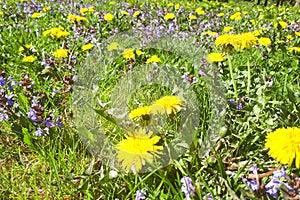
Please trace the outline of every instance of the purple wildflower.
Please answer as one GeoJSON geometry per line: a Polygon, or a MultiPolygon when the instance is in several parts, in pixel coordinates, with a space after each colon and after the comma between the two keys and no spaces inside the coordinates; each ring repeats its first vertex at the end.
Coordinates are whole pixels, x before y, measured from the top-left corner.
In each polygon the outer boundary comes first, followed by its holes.
{"type": "Polygon", "coordinates": [[[50,118],[46,118],[43,122],[43,124],[48,127],[49,127],[53,126],[53,122],[50,118]]]}
{"type": "Polygon", "coordinates": [[[190,178],[186,176],[182,177],[184,178],[180,178],[182,179],[180,180],[182,184],[181,191],[186,195],[184,196],[188,199],[191,197],[189,196],[194,196],[195,194],[195,190],[193,184],[192,186],[192,182],[191,178],[190,178]]]}
{"type": "Polygon", "coordinates": [[[34,109],[30,108],[30,110],[27,114],[28,118],[34,121],[38,121],[38,116],[37,118],[36,111],[34,109]]]}
{"type": "Polygon", "coordinates": [[[146,195],[145,197],[146,194],[146,191],[142,190],[137,190],[136,193],[136,200],[141,200],[146,199],[146,195]]]}
{"type": "Polygon", "coordinates": [[[36,132],[35,130],[35,135],[40,137],[41,135],[42,137],[43,131],[41,128],[37,128],[36,132]]]}
{"type": "Polygon", "coordinates": [[[15,94],[11,94],[9,95],[5,95],[5,96],[7,100],[6,104],[9,106],[13,106],[14,102],[12,99],[15,95],[16,96],[15,94]]]}
{"type": "Polygon", "coordinates": [[[6,83],[6,79],[4,77],[0,76],[0,86],[2,86],[3,87],[6,83]]]}
{"type": "Polygon", "coordinates": [[[63,126],[63,122],[62,124],[61,121],[58,119],[57,119],[54,124],[54,126],[61,127],[63,126]]]}
{"type": "Polygon", "coordinates": [[[7,120],[8,119],[8,115],[4,113],[0,113],[0,122],[4,120],[7,120]]]}

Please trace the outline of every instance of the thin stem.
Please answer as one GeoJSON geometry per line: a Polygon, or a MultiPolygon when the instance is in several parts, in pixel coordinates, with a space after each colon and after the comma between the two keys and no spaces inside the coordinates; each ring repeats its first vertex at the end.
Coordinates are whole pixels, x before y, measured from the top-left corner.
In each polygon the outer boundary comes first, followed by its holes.
{"type": "Polygon", "coordinates": [[[250,90],[251,81],[250,68],[250,63],[248,60],[247,64],[248,74],[247,73],[248,76],[247,89],[247,93],[249,96],[250,90]]]}
{"type": "Polygon", "coordinates": [[[233,72],[233,68],[230,57],[227,53],[227,55],[228,61],[230,73],[231,78],[233,86],[236,99],[238,99],[238,96],[236,84],[233,72]]]}

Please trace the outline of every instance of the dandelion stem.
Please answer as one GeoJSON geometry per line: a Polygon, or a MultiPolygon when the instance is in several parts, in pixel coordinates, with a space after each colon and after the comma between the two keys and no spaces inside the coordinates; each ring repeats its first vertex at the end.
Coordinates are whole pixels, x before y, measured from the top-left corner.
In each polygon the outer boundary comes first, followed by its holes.
{"type": "Polygon", "coordinates": [[[250,68],[250,64],[248,60],[247,64],[247,68],[248,72],[247,77],[248,75],[247,88],[247,93],[249,96],[250,90],[251,81],[250,68]]]}
{"type": "Polygon", "coordinates": [[[230,73],[231,78],[233,86],[236,99],[238,98],[237,88],[236,85],[234,76],[233,71],[233,67],[231,62],[230,55],[227,54],[228,61],[230,73]]]}

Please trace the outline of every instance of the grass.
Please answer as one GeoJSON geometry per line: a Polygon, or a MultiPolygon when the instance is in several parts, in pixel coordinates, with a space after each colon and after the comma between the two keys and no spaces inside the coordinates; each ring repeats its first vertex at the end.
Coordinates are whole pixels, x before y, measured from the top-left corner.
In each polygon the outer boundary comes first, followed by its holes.
{"type": "MultiPolygon", "coordinates": [[[[7,114],[8,118],[0,121],[0,199],[137,199],[137,191],[144,190],[148,199],[184,199],[181,180],[185,176],[190,177],[194,186],[193,199],[207,199],[209,193],[215,199],[271,199],[263,186],[270,182],[273,170],[285,166],[289,176],[299,177],[299,171],[294,164],[290,166],[283,165],[269,156],[268,151],[264,146],[266,135],[279,127],[299,127],[299,52],[290,52],[289,47],[300,47],[299,26],[299,10],[289,7],[267,7],[260,11],[249,2],[231,2],[227,4],[212,2],[183,2],[171,1],[174,5],[168,6],[169,1],[130,1],[130,5],[120,2],[77,1],[71,6],[67,1],[53,2],[40,1],[34,3],[7,1],[1,3],[0,24],[2,28],[0,35],[0,72],[7,82],[0,85],[0,114],[7,114]],[[128,173],[116,163],[115,145],[125,138],[125,133],[135,127],[147,127],[162,139],[157,144],[165,147],[161,168],[143,168],[145,173],[128,173]],[[232,34],[264,29],[258,37],[267,37],[272,41],[270,46],[255,45],[242,51],[226,51],[213,43],[216,37],[209,36],[205,31],[214,31],[221,35],[225,26],[233,26],[232,34]],[[160,98],[169,95],[183,96],[187,104],[181,111],[172,115],[150,115],[151,121],[124,119],[123,114],[141,106],[148,106],[160,98]],[[241,178],[253,175],[248,169],[254,165],[259,166],[260,188],[253,192],[241,178]],[[79,8],[94,6],[94,12],[85,15],[87,21],[71,24],[68,18],[69,13],[80,15],[79,8]],[[43,36],[44,31],[61,26],[71,34],[66,37],[43,36]],[[206,55],[213,52],[226,55],[226,61],[210,64],[206,62],[206,55]],[[139,45],[147,38],[167,34],[174,36],[172,40],[162,37],[155,43],[139,45]],[[141,56],[136,53],[132,59],[123,58],[122,51],[129,48],[142,51],[141,56]],[[67,58],[55,58],[52,53],[59,48],[69,49],[67,58]],[[48,5],[51,10],[43,12],[43,17],[34,19],[30,15],[38,9],[48,5]],[[239,11],[243,12],[241,21],[230,20],[230,15],[239,11]],[[119,42],[118,50],[107,51],[106,46],[115,41],[119,42]],[[37,60],[31,63],[25,63],[21,60],[28,55],[36,56],[37,60]],[[152,55],[157,55],[162,62],[145,64],[152,55]],[[288,22],[288,28],[274,28],[274,24],[280,21],[288,22]],[[176,19],[167,21],[162,19],[166,13],[175,13],[176,19]],[[84,51],[80,48],[87,43],[94,44],[91,50],[84,51]],[[108,12],[116,17],[111,21],[102,20],[108,12]],[[206,12],[203,16],[194,12],[199,6],[206,12]],[[141,37],[136,37],[129,30],[141,30],[141,37]],[[31,108],[37,117],[34,121],[28,117],[31,108]],[[8,105],[8,96],[13,94],[14,105],[8,105]],[[123,37],[120,33],[126,31],[132,35],[123,37]],[[142,12],[136,18],[131,15],[136,11],[142,12]],[[54,124],[58,121],[63,123],[63,128],[54,124]],[[189,19],[188,15],[196,15],[196,20],[189,19]],[[174,3],[180,3],[181,9],[176,9],[174,3]],[[216,17],[221,12],[225,13],[225,17],[216,17]],[[120,11],[127,11],[130,15],[123,15],[120,11]],[[45,120],[53,120],[48,127],[45,120]],[[36,135],[38,129],[42,131],[41,136],[36,135]],[[29,43],[34,48],[26,48],[29,43]],[[258,20],[257,24],[249,20],[258,20]],[[294,37],[290,41],[288,35],[294,37]],[[260,19],[262,13],[265,17],[260,19]]],[[[287,195],[282,189],[278,191],[279,199],[294,198],[300,189],[294,185],[294,191],[287,195]]]]}

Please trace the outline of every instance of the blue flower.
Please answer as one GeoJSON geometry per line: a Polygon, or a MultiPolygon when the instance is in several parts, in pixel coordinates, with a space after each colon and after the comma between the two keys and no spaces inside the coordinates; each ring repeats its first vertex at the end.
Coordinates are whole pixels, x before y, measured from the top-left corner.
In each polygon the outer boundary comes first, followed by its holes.
{"type": "Polygon", "coordinates": [[[8,119],[8,115],[4,113],[0,113],[0,122],[4,120],[7,120],[8,119]]]}
{"type": "Polygon", "coordinates": [[[50,118],[46,118],[43,122],[43,124],[48,127],[49,127],[53,126],[53,122],[50,118]]]}
{"type": "Polygon", "coordinates": [[[40,128],[37,128],[36,132],[35,130],[35,135],[38,136],[42,136],[43,132],[44,131],[40,128]]]}
{"type": "Polygon", "coordinates": [[[38,121],[38,116],[37,118],[36,111],[34,109],[30,108],[30,110],[27,114],[28,118],[34,121],[38,121]]]}
{"type": "Polygon", "coordinates": [[[6,83],[6,79],[4,77],[0,76],[0,86],[2,86],[3,87],[6,83]]]}
{"type": "Polygon", "coordinates": [[[54,124],[54,126],[61,127],[63,127],[63,123],[60,123],[62,122],[58,119],[57,119],[54,124]]]}
{"type": "Polygon", "coordinates": [[[184,176],[184,177],[180,179],[182,180],[180,180],[182,184],[181,191],[186,195],[184,196],[188,199],[190,199],[190,196],[194,196],[195,194],[195,190],[193,184],[192,186],[192,181],[190,177],[184,176]]]}
{"type": "Polygon", "coordinates": [[[136,193],[136,200],[141,200],[146,199],[146,195],[145,197],[146,193],[144,190],[137,190],[136,193]]]}

